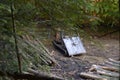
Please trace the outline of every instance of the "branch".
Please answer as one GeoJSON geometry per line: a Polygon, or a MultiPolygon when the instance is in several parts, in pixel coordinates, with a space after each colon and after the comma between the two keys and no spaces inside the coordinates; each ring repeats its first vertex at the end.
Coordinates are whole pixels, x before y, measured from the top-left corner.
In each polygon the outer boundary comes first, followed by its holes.
{"type": "Polygon", "coordinates": [[[0,76],[4,76],[14,78],[15,80],[20,79],[34,80],[65,80],[56,76],[48,76],[46,73],[45,75],[41,74],[34,70],[31,70],[32,73],[12,73],[4,72],[0,71],[0,76]],[[46,77],[46,75],[47,75],[47,76],[46,77]]]}

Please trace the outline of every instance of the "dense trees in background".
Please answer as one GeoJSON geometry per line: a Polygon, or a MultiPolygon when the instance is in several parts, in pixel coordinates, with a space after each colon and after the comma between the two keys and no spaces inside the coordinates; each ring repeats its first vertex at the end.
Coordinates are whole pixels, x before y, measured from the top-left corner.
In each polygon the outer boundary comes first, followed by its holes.
{"type": "Polygon", "coordinates": [[[11,61],[11,65],[4,65],[0,66],[4,68],[4,70],[8,70],[13,71],[18,69],[14,69],[16,65],[17,61],[12,62],[16,57],[15,55],[10,58],[12,50],[14,51],[16,49],[11,49],[11,47],[14,47],[14,40],[10,38],[16,34],[13,32],[12,13],[11,7],[13,8],[13,12],[14,22],[17,34],[17,35],[21,35],[25,33],[21,30],[26,29],[29,33],[29,29],[32,28],[34,28],[36,24],[46,24],[54,28],[54,27],[71,28],[77,28],[75,27],[82,28],[87,27],[90,29],[96,30],[96,31],[101,27],[103,27],[103,29],[106,29],[106,27],[111,28],[116,28],[116,26],[119,26],[119,17],[120,19],[119,10],[119,0],[0,0],[0,39],[2,42],[0,44],[7,44],[7,46],[2,46],[1,50],[0,51],[4,53],[0,54],[0,58],[4,56],[6,58],[11,61]],[[9,67],[4,67],[7,66],[9,67]]]}
{"type": "MultiPolygon", "coordinates": [[[[1,0],[0,3],[0,25],[2,29],[5,29],[1,26],[5,26],[7,28],[8,25],[10,28],[11,22],[11,12],[10,7],[12,3],[14,7],[14,13],[15,21],[17,28],[19,25],[19,28],[25,26],[30,26],[27,24],[31,24],[33,21],[34,23],[36,18],[39,24],[40,23],[49,24],[53,26],[66,27],[82,26],[83,28],[83,25],[91,27],[94,29],[96,27],[101,26],[99,25],[106,27],[104,26],[114,27],[119,25],[119,4],[118,0],[62,0],[64,1],[58,0],[1,0]]],[[[0,30],[3,31],[5,30],[0,30]]]]}

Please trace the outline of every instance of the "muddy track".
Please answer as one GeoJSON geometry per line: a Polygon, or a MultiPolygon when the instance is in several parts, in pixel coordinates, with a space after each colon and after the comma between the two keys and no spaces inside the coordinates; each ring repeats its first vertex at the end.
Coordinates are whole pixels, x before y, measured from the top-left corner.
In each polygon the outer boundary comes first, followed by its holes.
{"type": "Polygon", "coordinates": [[[71,57],[66,57],[56,49],[53,46],[49,47],[48,47],[51,52],[52,52],[51,54],[57,61],[59,65],[59,66],[57,65],[52,67],[50,71],[52,71],[50,72],[56,75],[64,78],[70,80],[88,80],[86,79],[81,78],[79,74],[82,72],[88,71],[88,70],[92,64],[102,64],[106,59],[111,58],[115,59],[119,59],[119,40],[111,39],[107,40],[109,39],[99,39],[98,41],[102,44],[102,48],[94,43],[95,42],[84,42],[85,47],[87,51],[88,52],[84,55],[75,56],[71,57]]]}

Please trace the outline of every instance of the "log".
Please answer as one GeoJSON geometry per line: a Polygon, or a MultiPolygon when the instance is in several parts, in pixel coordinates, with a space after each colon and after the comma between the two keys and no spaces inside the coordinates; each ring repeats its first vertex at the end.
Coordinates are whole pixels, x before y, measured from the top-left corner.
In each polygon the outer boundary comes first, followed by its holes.
{"type": "Polygon", "coordinates": [[[20,50],[23,58],[23,62],[27,63],[27,66],[29,66],[29,68],[35,66],[35,70],[36,69],[39,69],[37,68],[36,67],[37,66],[38,68],[38,66],[43,64],[46,65],[51,65],[49,66],[53,65],[57,65],[60,66],[55,59],[51,57],[50,53],[46,47],[42,44],[43,43],[39,41],[41,40],[35,39],[33,37],[29,37],[27,34],[27,36],[23,36],[23,38],[18,37],[20,46],[20,50]],[[32,63],[32,65],[29,64],[32,63]]]}
{"type": "MultiPolygon", "coordinates": [[[[50,59],[53,64],[58,64],[55,59],[54,60],[51,56],[50,58],[50,54],[48,53],[50,53],[41,42],[37,39],[36,41],[39,42],[38,45],[39,43],[42,49],[39,50],[35,45],[30,42],[25,40],[25,42],[40,52],[40,50],[46,51],[44,52],[46,53],[42,55],[46,55],[44,56],[48,57],[48,59],[50,59]]],[[[40,48],[40,47],[39,46],[39,48],[40,48]]]]}
{"type": "MultiPolygon", "coordinates": [[[[102,66],[98,65],[94,65],[92,66],[96,66],[102,69],[109,70],[110,71],[119,72],[119,68],[114,67],[110,66],[102,66]]],[[[91,67],[89,71],[95,70],[94,69],[94,67],[91,67]]]]}
{"type": "Polygon", "coordinates": [[[3,76],[13,78],[16,80],[22,79],[29,80],[65,80],[56,76],[54,77],[49,76],[45,76],[37,74],[35,75],[27,72],[21,73],[12,73],[4,72],[0,71],[0,76],[3,76]]]}
{"type": "Polygon", "coordinates": [[[108,64],[104,64],[104,66],[113,68],[117,71],[115,72],[120,72],[120,67],[113,66],[108,64]]]}
{"type": "Polygon", "coordinates": [[[51,74],[48,74],[44,72],[36,71],[32,69],[29,68],[28,71],[30,73],[34,74],[34,75],[43,77],[48,78],[52,80],[64,80],[64,79],[51,74]]]}
{"type": "Polygon", "coordinates": [[[83,77],[90,79],[94,79],[97,80],[95,79],[100,80],[107,80],[107,79],[102,77],[102,76],[95,74],[88,72],[90,73],[82,72],[81,71],[80,76],[83,77]]]}
{"type": "Polygon", "coordinates": [[[97,35],[98,38],[101,38],[108,35],[109,33],[109,35],[119,31],[119,29],[109,32],[106,33],[102,35],[97,35]]]}
{"type": "Polygon", "coordinates": [[[115,77],[119,78],[119,73],[113,72],[106,70],[103,69],[98,66],[94,65],[91,66],[95,68],[93,69],[95,69],[97,73],[108,76],[115,77]]]}
{"type": "Polygon", "coordinates": [[[108,60],[111,62],[115,63],[120,65],[120,61],[119,61],[109,58],[108,60]]]}
{"type": "MultiPolygon", "coordinates": [[[[24,41],[32,47],[39,52],[41,52],[41,50],[35,46],[35,45],[30,43],[29,41],[24,41]]],[[[43,54],[47,57],[55,64],[57,62],[55,60],[46,54],[43,54]]]]}
{"type": "Polygon", "coordinates": [[[119,73],[111,72],[106,70],[100,69],[99,69],[96,71],[100,74],[108,76],[115,77],[119,78],[119,73]]]}
{"type": "Polygon", "coordinates": [[[109,67],[116,69],[116,72],[120,72],[120,67],[108,64],[103,64],[104,66],[109,67]]]}
{"type": "MultiPolygon", "coordinates": [[[[40,57],[38,58],[44,62],[44,64],[49,65],[50,64],[45,58],[44,60],[44,56],[42,54],[38,55],[40,54],[36,54],[37,57],[40,57]]],[[[21,53],[25,53],[26,53],[27,57],[33,60],[34,58],[32,57],[35,57],[28,54],[24,51],[24,52],[21,53]]],[[[23,48],[28,50],[31,51],[31,49],[26,46],[18,46],[22,48],[20,49],[24,49],[23,48]]],[[[34,51],[33,49],[32,52],[34,51]]],[[[21,54],[23,55],[25,54],[21,54]]],[[[22,51],[23,50],[21,50],[21,51],[22,51]]],[[[48,60],[49,60],[49,59],[48,58],[48,60]]]]}
{"type": "Polygon", "coordinates": [[[118,67],[120,67],[120,65],[113,62],[107,61],[104,62],[106,63],[113,66],[118,67]]]}

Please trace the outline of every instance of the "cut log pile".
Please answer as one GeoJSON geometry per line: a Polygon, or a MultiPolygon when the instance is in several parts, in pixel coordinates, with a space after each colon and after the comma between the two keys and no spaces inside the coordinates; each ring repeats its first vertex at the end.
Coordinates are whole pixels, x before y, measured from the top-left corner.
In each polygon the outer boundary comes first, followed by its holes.
{"type": "Polygon", "coordinates": [[[0,76],[3,76],[13,78],[16,80],[22,79],[29,80],[63,80],[63,79],[52,74],[47,72],[46,71],[48,67],[48,66],[57,65],[58,65],[58,64],[55,59],[51,57],[50,53],[46,47],[45,47],[41,41],[37,39],[32,37],[33,36],[23,35],[25,36],[17,37],[18,40],[18,44],[20,56],[21,63],[22,73],[5,71],[0,71],[0,76]]]}
{"type": "Polygon", "coordinates": [[[21,55],[21,57],[23,61],[23,63],[27,63],[28,64],[29,62],[29,65],[27,66],[36,68],[38,67],[41,67],[41,65],[52,65],[57,64],[56,60],[55,59],[51,57],[50,53],[46,47],[45,47],[41,41],[30,36],[26,35],[24,36],[21,37],[23,38],[18,38],[19,44],[19,51],[21,55]]]}
{"type": "Polygon", "coordinates": [[[88,72],[81,72],[80,75],[81,77],[89,79],[100,80],[119,80],[120,74],[120,61],[119,61],[109,58],[107,62],[106,60],[105,63],[101,65],[92,65],[90,69],[89,68],[88,72]]]}

